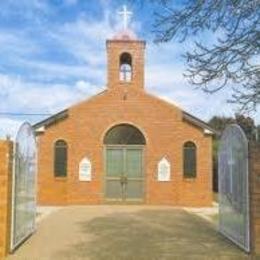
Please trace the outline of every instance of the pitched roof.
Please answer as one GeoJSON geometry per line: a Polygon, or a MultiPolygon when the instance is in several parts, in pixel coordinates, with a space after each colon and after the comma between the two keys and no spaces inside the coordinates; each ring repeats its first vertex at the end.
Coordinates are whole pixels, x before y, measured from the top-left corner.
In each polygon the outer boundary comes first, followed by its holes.
{"type": "Polygon", "coordinates": [[[170,106],[174,106],[181,110],[183,115],[183,119],[192,124],[200,128],[206,129],[207,130],[211,132],[215,135],[220,135],[220,133],[213,128],[207,123],[200,119],[192,115],[185,111],[180,107],[177,105],[159,97],[154,95],[150,93],[145,93],[151,97],[161,101],[162,102],[170,106]]]}
{"type": "MultiPolygon", "coordinates": [[[[67,118],[69,114],[69,112],[68,114],[69,108],[66,109],[61,111],[39,122],[33,125],[33,128],[36,130],[42,127],[47,127],[56,123],[67,118]]],[[[88,101],[106,92],[108,90],[104,90],[87,99],[87,101],[88,101]]],[[[71,106],[72,107],[76,105],[78,105],[83,102],[86,102],[86,100],[85,100],[71,106]]]]}
{"type": "Polygon", "coordinates": [[[219,135],[220,133],[209,125],[209,124],[194,116],[184,111],[183,112],[183,119],[189,122],[194,125],[199,127],[202,128],[206,129],[213,133],[215,135],[219,135]]]}
{"type": "Polygon", "coordinates": [[[47,127],[51,125],[68,117],[68,109],[65,109],[65,110],[58,112],[58,113],[51,116],[46,119],[43,120],[33,125],[34,130],[35,129],[40,129],[38,128],[45,126],[43,127],[47,127]]]}

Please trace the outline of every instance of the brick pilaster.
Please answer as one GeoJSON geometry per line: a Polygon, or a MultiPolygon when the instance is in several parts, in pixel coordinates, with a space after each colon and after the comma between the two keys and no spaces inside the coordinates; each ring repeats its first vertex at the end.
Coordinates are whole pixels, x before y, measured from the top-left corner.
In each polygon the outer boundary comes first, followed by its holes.
{"type": "Polygon", "coordinates": [[[251,143],[250,145],[249,160],[250,164],[249,165],[249,179],[250,201],[250,225],[251,233],[250,237],[251,241],[251,248],[252,254],[260,256],[260,143],[256,144],[257,143],[251,143]]]}
{"type": "Polygon", "coordinates": [[[10,242],[11,212],[11,204],[12,182],[12,143],[9,141],[0,141],[0,259],[4,258],[8,254],[10,242]]]}

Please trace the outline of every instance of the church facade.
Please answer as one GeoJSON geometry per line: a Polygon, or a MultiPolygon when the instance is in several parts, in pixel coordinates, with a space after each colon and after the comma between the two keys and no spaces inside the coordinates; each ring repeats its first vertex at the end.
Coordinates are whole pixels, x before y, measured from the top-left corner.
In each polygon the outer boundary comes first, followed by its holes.
{"type": "Polygon", "coordinates": [[[112,39],[106,41],[107,53],[107,86],[106,90],[55,115],[34,125],[38,141],[38,203],[42,205],[97,204],[114,203],[131,203],[158,204],[182,206],[210,206],[212,201],[212,138],[215,132],[207,124],[184,111],[178,107],[148,93],[145,89],[144,75],[145,59],[145,42],[137,39],[129,29],[118,34],[112,39]]]}

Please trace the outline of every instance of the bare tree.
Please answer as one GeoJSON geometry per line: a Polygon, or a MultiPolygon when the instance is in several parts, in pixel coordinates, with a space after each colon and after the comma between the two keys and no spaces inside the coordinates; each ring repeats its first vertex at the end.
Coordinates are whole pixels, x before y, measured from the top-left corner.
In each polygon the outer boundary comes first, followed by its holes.
{"type": "Polygon", "coordinates": [[[169,0],[158,0],[162,7],[156,14],[155,26],[156,42],[166,42],[175,38],[182,42],[188,38],[186,37],[197,35],[204,32],[217,34],[218,36],[215,44],[205,44],[195,41],[195,49],[189,51],[184,55],[186,59],[188,69],[185,75],[192,84],[197,86],[206,92],[213,93],[225,87],[229,86],[232,90],[232,98],[228,102],[238,103],[242,111],[250,111],[255,110],[260,103],[260,0],[194,0],[184,1],[179,7],[174,7],[173,2],[169,0]]]}

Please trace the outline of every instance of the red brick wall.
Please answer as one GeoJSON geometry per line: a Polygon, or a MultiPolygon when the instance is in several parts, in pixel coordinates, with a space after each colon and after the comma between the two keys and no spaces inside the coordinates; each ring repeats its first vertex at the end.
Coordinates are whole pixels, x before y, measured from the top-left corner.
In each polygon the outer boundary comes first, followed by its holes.
{"type": "Polygon", "coordinates": [[[260,144],[251,144],[250,147],[250,212],[251,240],[252,253],[257,255],[260,256],[260,144]]]}
{"type": "Polygon", "coordinates": [[[120,59],[120,55],[125,52],[129,53],[132,57],[132,69],[133,73],[131,82],[127,83],[128,87],[137,88],[139,89],[144,87],[144,57],[145,41],[133,41],[107,40],[107,58],[108,62],[107,75],[108,88],[114,88],[118,86],[123,84],[120,81],[119,75],[120,59]]]}
{"type": "Polygon", "coordinates": [[[49,127],[43,135],[39,136],[39,203],[44,204],[85,203],[94,204],[103,202],[104,168],[103,155],[104,151],[103,138],[108,129],[116,124],[129,123],[138,127],[146,137],[145,157],[146,195],[145,202],[151,204],[164,204],[197,206],[210,205],[211,201],[212,138],[204,134],[202,130],[182,121],[182,112],[177,108],[148,95],[143,91],[137,91],[133,89],[128,89],[127,101],[123,99],[125,92],[123,88],[119,88],[104,93],[91,99],[87,102],[83,102],[69,109],[69,117],[63,121],[49,127]],[[69,145],[68,162],[68,178],[55,178],[53,172],[53,144],[58,139],[65,139],[69,145]],[[197,144],[198,159],[197,178],[193,180],[183,179],[182,145],[189,140],[193,141],[197,144]],[[78,182],[78,166],[81,159],[86,156],[92,161],[93,178],[91,182],[78,182]],[[172,170],[170,182],[157,182],[157,164],[164,155],[170,160],[172,170]]]}
{"type": "Polygon", "coordinates": [[[80,103],[70,108],[68,118],[47,128],[44,134],[38,136],[39,148],[39,204],[91,204],[104,203],[104,178],[105,174],[103,138],[108,130],[116,124],[127,123],[132,124],[141,130],[146,137],[145,156],[145,204],[161,204],[195,206],[211,206],[212,196],[212,137],[204,134],[203,130],[183,121],[182,111],[173,105],[147,94],[143,89],[144,69],[144,42],[132,41],[134,42],[107,41],[108,55],[108,90],[86,101],[80,103]],[[55,178],[53,171],[53,144],[58,139],[65,139],[69,145],[68,162],[68,178],[55,178]],[[198,155],[197,172],[197,178],[193,180],[183,179],[183,159],[182,146],[188,140],[196,142],[198,155]],[[118,80],[119,54],[125,51],[133,54],[133,81],[129,84],[124,84],[118,80]],[[166,155],[171,164],[171,182],[157,182],[157,165],[160,159],[166,155]],[[78,175],[80,160],[86,156],[91,160],[93,177],[91,182],[80,182],[78,175]]]}
{"type": "Polygon", "coordinates": [[[11,201],[12,169],[12,143],[5,141],[0,141],[0,259],[1,259],[8,254],[10,242],[11,210],[11,201]]]}

